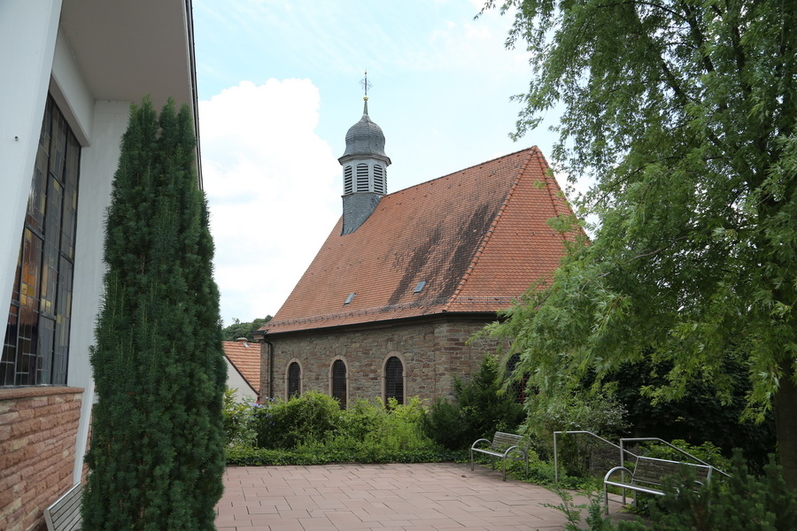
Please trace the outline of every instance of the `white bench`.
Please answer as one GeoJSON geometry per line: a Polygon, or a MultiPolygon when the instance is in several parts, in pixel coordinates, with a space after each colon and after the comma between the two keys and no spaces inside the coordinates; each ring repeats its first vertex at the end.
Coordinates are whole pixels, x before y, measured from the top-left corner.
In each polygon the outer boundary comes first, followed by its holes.
{"type": "Polygon", "coordinates": [[[81,502],[82,484],[76,484],[71,488],[44,511],[45,520],[49,531],[76,531],[82,529],[81,502]]]}
{"type": "MultiPolygon", "coordinates": [[[[500,458],[503,462],[503,480],[506,481],[506,462],[507,458],[512,458],[525,461],[526,476],[528,476],[529,469],[528,458],[528,441],[523,445],[524,438],[519,435],[500,432],[496,432],[492,441],[485,439],[479,439],[472,444],[470,451],[471,470],[474,470],[474,452],[482,453],[496,458],[500,458]],[[520,454],[516,456],[513,454],[520,454]]],[[[495,461],[493,460],[493,469],[495,466],[495,461]]]]}
{"type": "MultiPolygon", "coordinates": [[[[612,486],[630,490],[641,493],[661,496],[665,494],[661,488],[664,477],[679,474],[684,467],[688,467],[694,471],[696,485],[701,486],[710,482],[713,469],[710,465],[697,464],[646,457],[637,457],[633,472],[624,466],[617,466],[608,471],[604,478],[604,495],[605,511],[608,515],[608,487],[612,486]],[[622,472],[620,481],[611,478],[618,472],[622,472]]],[[[636,495],[633,501],[636,505],[636,495]]]]}

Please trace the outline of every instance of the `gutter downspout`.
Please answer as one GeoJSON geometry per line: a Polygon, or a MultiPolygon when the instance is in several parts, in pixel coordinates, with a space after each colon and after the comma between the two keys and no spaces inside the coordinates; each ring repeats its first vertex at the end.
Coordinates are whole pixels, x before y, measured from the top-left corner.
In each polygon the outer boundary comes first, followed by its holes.
{"type": "Polygon", "coordinates": [[[268,388],[268,398],[273,398],[274,388],[273,381],[274,371],[273,367],[274,353],[274,347],[272,343],[267,339],[266,340],[265,331],[262,337],[263,337],[263,342],[268,345],[268,375],[269,381],[268,388]]]}

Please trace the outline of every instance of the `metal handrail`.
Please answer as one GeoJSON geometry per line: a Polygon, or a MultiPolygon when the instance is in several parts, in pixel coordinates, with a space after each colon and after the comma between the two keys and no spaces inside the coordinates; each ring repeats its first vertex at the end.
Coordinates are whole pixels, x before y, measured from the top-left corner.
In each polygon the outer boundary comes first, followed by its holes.
{"type": "MultiPolygon", "coordinates": [[[[621,454],[621,463],[622,461],[622,454],[624,451],[622,447],[589,431],[583,430],[566,430],[562,431],[553,431],[554,445],[554,458],[555,482],[558,486],[558,458],[557,435],[562,434],[566,435],[569,434],[583,434],[591,436],[620,450],[621,454]]],[[[636,458],[637,456],[628,450],[624,450],[636,458]]]]}
{"type": "MultiPolygon", "coordinates": [[[[656,437],[640,437],[636,438],[620,438],[620,445],[619,443],[620,452],[621,466],[624,466],[624,443],[627,442],[632,442],[653,441],[661,443],[687,456],[701,464],[711,467],[714,470],[726,477],[730,477],[729,474],[719,469],[682,449],[675,446],[668,442],[656,437]]],[[[632,452],[628,451],[632,456],[637,457],[632,452]]]]}

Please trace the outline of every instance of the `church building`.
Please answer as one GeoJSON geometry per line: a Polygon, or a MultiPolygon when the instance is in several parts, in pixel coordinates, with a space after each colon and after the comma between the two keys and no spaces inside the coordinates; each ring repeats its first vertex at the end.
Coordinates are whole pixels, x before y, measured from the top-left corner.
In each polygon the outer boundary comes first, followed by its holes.
{"type": "Polygon", "coordinates": [[[454,375],[463,379],[478,369],[486,353],[497,350],[493,339],[468,340],[537,282],[550,279],[565,253],[566,237],[549,226],[549,219],[573,215],[539,148],[532,147],[395,192],[387,194],[387,167],[392,163],[385,150],[385,137],[380,127],[370,119],[367,95],[362,118],[347,131],[345,152],[339,159],[343,173],[343,213],[319,252],[274,318],[259,331],[262,336],[261,395],[284,399],[313,390],[334,396],[344,408],[355,399],[392,398],[403,404],[411,395],[426,399],[452,396],[454,375]]]}

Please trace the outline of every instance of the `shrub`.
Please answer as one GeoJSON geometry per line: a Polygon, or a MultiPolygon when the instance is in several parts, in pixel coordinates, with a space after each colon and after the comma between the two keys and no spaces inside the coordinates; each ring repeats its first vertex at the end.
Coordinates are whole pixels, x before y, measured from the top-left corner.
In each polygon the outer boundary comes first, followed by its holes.
{"type": "Polygon", "coordinates": [[[298,398],[293,398],[286,402],[275,402],[266,407],[256,408],[255,415],[256,444],[259,448],[276,449],[294,449],[301,443],[317,440],[322,440],[337,428],[342,414],[338,402],[333,398],[315,391],[311,391],[298,398]]]}
{"type": "Polygon", "coordinates": [[[225,436],[226,445],[251,445],[254,443],[256,434],[253,425],[254,408],[259,405],[236,400],[235,390],[228,388],[225,391],[223,399],[223,425],[225,436]]]}
{"type": "Polygon", "coordinates": [[[586,506],[574,506],[564,493],[562,505],[557,507],[569,517],[568,530],[586,529],[592,531],[695,531],[791,531],[797,518],[797,491],[786,486],[782,468],[775,463],[773,456],[764,468],[765,476],[757,477],[750,473],[741,449],[735,449],[730,468],[730,478],[724,479],[715,476],[710,485],[699,489],[694,488],[694,471],[685,469],[680,476],[665,478],[663,485],[664,496],[656,497],[655,503],[651,504],[649,521],[620,521],[615,529],[609,518],[602,515],[602,504],[598,496],[590,495],[588,527],[584,528],[579,525],[579,510],[586,506]]]}
{"type": "Polygon", "coordinates": [[[399,405],[394,400],[385,407],[381,400],[358,400],[342,413],[338,428],[335,432],[328,434],[326,438],[307,441],[298,447],[299,451],[322,453],[333,452],[343,456],[342,460],[365,462],[386,462],[391,460],[388,456],[429,451],[436,453],[438,449],[433,441],[424,434],[421,425],[423,408],[420,400],[416,396],[405,405],[399,405]]]}
{"type": "MultiPolygon", "coordinates": [[[[626,425],[624,420],[625,410],[616,400],[609,396],[601,395],[588,399],[575,395],[556,408],[542,409],[531,407],[527,421],[528,430],[534,437],[532,441],[534,448],[543,459],[553,460],[553,431],[588,431],[605,438],[609,438],[620,434],[626,425]]],[[[558,437],[559,464],[567,475],[578,477],[586,477],[595,466],[605,474],[605,446],[592,437],[574,434],[558,437]]],[[[615,460],[613,452],[611,459],[615,460]]]]}
{"type": "MultiPolygon", "coordinates": [[[[697,458],[721,470],[726,471],[732,466],[731,459],[722,455],[720,449],[709,441],[699,445],[692,445],[683,440],[677,439],[670,442],[672,445],[677,447],[697,458]]],[[[657,443],[647,445],[644,453],[647,457],[651,457],[679,461],[689,461],[685,455],[666,445],[657,443]]]]}
{"type": "Polygon", "coordinates": [[[437,443],[449,449],[459,449],[467,447],[479,438],[492,438],[495,431],[515,432],[525,417],[522,406],[502,390],[503,379],[496,357],[488,354],[481,363],[479,371],[468,380],[454,379],[454,403],[441,398],[435,401],[423,418],[424,432],[437,443]]]}

